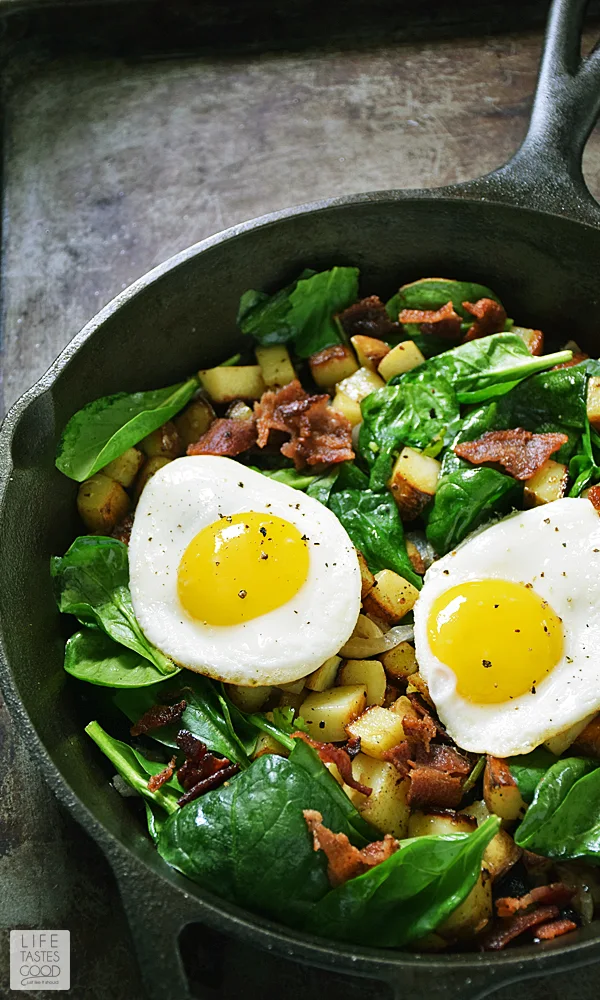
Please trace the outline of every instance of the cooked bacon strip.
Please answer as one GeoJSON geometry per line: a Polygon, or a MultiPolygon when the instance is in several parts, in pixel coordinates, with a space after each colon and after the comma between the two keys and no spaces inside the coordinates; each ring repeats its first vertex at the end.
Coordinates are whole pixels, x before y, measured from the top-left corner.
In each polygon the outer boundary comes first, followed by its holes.
{"type": "Polygon", "coordinates": [[[461,317],[455,312],[452,301],[448,301],[444,306],[437,310],[427,310],[405,309],[399,313],[399,322],[403,324],[420,324],[421,334],[430,335],[434,334],[440,337],[452,340],[459,339],[461,331],[461,317]]]}
{"type": "Polygon", "coordinates": [[[378,296],[373,295],[359,301],[340,313],[337,318],[347,336],[364,335],[384,340],[398,332],[398,324],[391,321],[384,305],[378,296]]]}
{"type": "Polygon", "coordinates": [[[576,930],[578,925],[572,920],[567,918],[562,918],[538,927],[534,940],[539,941],[546,940],[550,940],[576,930]]]}
{"type": "MultiPolygon", "coordinates": [[[[292,734],[294,738],[300,739],[315,749],[323,763],[332,763],[336,765],[346,785],[367,796],[371,795],[372,789],[356,780],[352,771],[352,758],[349,751],[344,747],[340,747],[330,743],[323,743],[316,740],[301,731],[297,731],[292,734]]],[[[352,757],[360,750],[360,743],[357,751],[352,747],[352,757]]]]}
{"type": "Polygon", "coordinates": [[[490,934],[485,937],[483,944],[483,950],[501,950],[511,941],[527,930],[555,919],[559,914],[559,910],[556,905],[543,906],[536,910],[529,913],[519,913],[508,920],[503,926],[494,928],[490,934]]]}
{"type": "Polygon", "coordinates": [[[238,420],[227,418],[217,418],[197,442],[188,446],[186,455],[213,455],[234,457],[246,451],[255,445],[257,440],[257,431],[254,419],[238,420]]]}
{"type": "Polygon", "coordinates": [[[111,537],[115,538],[127,545],[129,544],[134,518],[133,514],[129,513],[117,524],[111,533],[111,537]]]}
{"type": "Polygon", "coordinates": [[[463,782],[461,778],[436,769],[426,765],[418,765],[410,771],[410,787],[407,798],[408,804],[417,807],[431,806],[455,809],[459,804],[462,797],[462,788],[463,782]]]}
{"type": "Polygon", "coordinates": [[[412,706],[421,719],[427,719],[436,729],[436,737],[443,742],[453,745],[453,741],[448,735],[445,729],[439,721],[431,715],[429,708],[424,702],[421,695],[416,692],[412,692],[407,695],[410,701],[412,706]]]}
{"type": "Polygon", "coordinates": [[[427,754],[423,754],[420,758],[418,754],[415,762],[426,764],[438,770],[448,774],[465,777],[469,775],[473,767],[473,763],[456,749],[447,745],[441,744],[432,744],[427,754]]]}
{"type": "Polygon", "coordinates": [[[390,857],[398,849],[398,842],[387,833],[382,841],[375,842],[360,850],[351,844],[347,836],[342,833],[334,833],[322,824],[322,814],[315,810],[302,810],[309,831],[313,837],[314,851],[322,850],[326,855],[328,863],[328,877],[332,887],[336,887],[361,874],[390,857]]]}
{"type": "Polygon", "coordinates": [[[181,785],[187,790],[192,788],[198,783],[224,769],[230,765],[230,761],[226,758],[217,757],[209,751],[204,743],[187,730],[180,730],[176,739],[177,744],[184,754],[185,760],[178,770],[177,775],[181,785]]]}
{"type": "Polygon", "coordinates": [[[596,510],[600,513],[600,483],[589,488],[587,495],[587,497],[593,505],[596,510]]]}
{"type": "Polygon", "coordinates": [[[414,719],[409,716],[405,716],[402,721],[403,728],[407,739],[423,745],[427,753],[430,748],[431,742],[435,737],[437,733],[437,728],[430,715],[426,715],[419,719],[414,719]]]}
{"type": "Polygon", "coordinates": [[[556,370],[571,367],[576,365],[585,360],[589,359],[589,355],[582,352],[573,354],[572,360],[555,365],[551,370],[556,370]]]}
{"type": "Polygon", "coordinates": [[[569,440],[565,434],[553,433],[536,434],[521,428],[509,430],[487,431],[479,439],[458,444],[454,449],[456,455],[476,465],[488,462],[497,462],[511,475],[518,480],[528,480],[544,464],[549,457],[569,440]]]}
{"type": "Polygon", "coordinates": [[[160,704],[152,706],[130,729],[131,736],[137,736],[144,734],[168,724],[179,721],[186,707],[187,701],[183,700],[173,705],[166,705],[160,704]]]}
{"type": "Polygon", "coordinates": [[[349,420],[329,407],[330,397],[325,394],[312,396],[305,392],[298,380],[294,380],[278,391],[266,391],[255,406],[255,413],[258,432],[258,444],[261,448],[266,445],[271,430],[282,431],[290,434],[290,440],[281,446],[281,453],[294,461],[295,467],[299,469],[307,465],[331,464],[354,459],[352,440],[352,429],[349,420]]]}
{"type": "Polygon", "coordinates": [[[176,756],[174,755],[162,771],[157,774],[150,777],[147,786],[150,791],[156,791],[165,783],[172,778],[175,769],[176,761],[176,756]]]}
{"type": "Polygon", "coordinates": [[[239,765],[228,763],[229,765],[203,779],[194,785],[178,800],[177,804],[181,807],[209,791],[223,784],[240,770],[239,765]]]}
{"type": "Polygon", "coordinates": [[[494,300],[487,298],[483,298],[474,303],[466,302],[462,303],[464,309],[475,317],[475,321],[465,335],[464,342],[483,337],[503,331],[507,316],[506,312],[502,306],[494,300]]]}
{"type": "Polygon", "coordinates": [[[521,897],[502,897],[496,901],[496,908],[498,916],[504,918],[512,916],[516,913],[538,904],[563,906],[571,902],[576,890],[560,882],[533,888],[530,892],[521,897]]]}

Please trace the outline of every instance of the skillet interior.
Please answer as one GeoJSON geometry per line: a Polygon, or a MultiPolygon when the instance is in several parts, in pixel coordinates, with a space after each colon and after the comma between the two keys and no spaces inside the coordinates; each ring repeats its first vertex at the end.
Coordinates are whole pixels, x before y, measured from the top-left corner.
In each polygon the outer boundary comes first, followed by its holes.
{"type": "MultiPolygon", "coordinates": [[[[1,510],[0,617],[3,623],[4,681],[13,709],[23,716],[19,698],[51,762],[67,784],[55,779],[54,784],[80,820],[98,835],[98,823],[137,858],[198,899],[211,899],[162,865],[127,805],[107,783],[107,768],[81,729],[95,711],[81,702],[81,687],[67,680],[62,668],[63,637],[50,587],[48,557],[63,552],[79,529],[75,517],[76,485],[59,474],[53,464],[57,438],[70,415],[87,401],[110,392],[155,387],[175,381],[197,368],[217,363],[236,349],[235,314],[240,294],[249,287],[274,289],[305,266],[319,268],[345,263],[360,266],[364,291],[391,294],[401,282],[428,275],[462,277],[487,283],[501,296],[510,315],[564,339],[574,338],[593,355],[600,354],[600,306],[597,283],[600,232],[589,225],[522,209],[409,192],[353,198],[313,211],[296,211],[244,227],[180,254],[106,308],[63,355],[41,383],[16,406],[5,425],[1,458],[5,479],[1,510]]],[[[568,946],[518,949],[520,958],[579,954],[592,959],[600,954],[589,945],[600,940],[600,923],[575,936],[568,946]]],[[[269,926],[252,916],[233,925],[222,915],[232,909],[217,902],[217,910],[202,916],[238,933],[269,926]]],[[[324,947],[300,949],[303,957],[319,964],[339,963],[345,949],[324,947]]],[[[467,967],[477,956],[442,956],[425,964],[467,967]]],[[[279,941],[288,953],[294,936],[286,932],[279,941]]],[[[365,969],[382,952],[364,951],[365,969]]],[[[408,961],[387,953],[388,965],[408,961]]]]}

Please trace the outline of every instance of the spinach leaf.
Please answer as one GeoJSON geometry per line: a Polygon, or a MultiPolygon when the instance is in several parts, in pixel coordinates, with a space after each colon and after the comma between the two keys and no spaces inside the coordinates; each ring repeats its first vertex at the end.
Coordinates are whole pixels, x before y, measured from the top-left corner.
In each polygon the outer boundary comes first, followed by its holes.
{"type": "Polygon", "coordinates": [[[487,520],[495,513],[506,513],[513,506],[518,504],[524,485],[509,476],[484,466],[475,467],[457,469],[441,479],[435,496],[434,503],[427,520],[426,536],[440,556],[455,548],[468,534],[487,520]]]}
{"type": "Polygon", "coordinates": [[[158,774],[164,769],[165,764],[147,760],[142,754],[128,745],[109,736],[95,720],[85,727],[85,731],[94,741],[111,762],[123,779],[142,796],[154,806],[160,806],[166,813],[171,814],[179,811],[177,801],[185,792],[174,775],[156,791],[148,790],[148,781],[151,776],[158,774]]]}
{"type": "Polygon", "coordinates": [[[284,468],[272,470],[261,469],[255,466],[249,466],[254,470],[269,478],[299,490],[305,491],[320,477],[313,475],[300,472],[293,468],[284,468]]]}
{"type": "Polygon", "coordinates": [[[252,335],[261,345],[292,342],[299,357],[305,358],[329,345],[343,342],[344,338],[334,316],[358,299],[358,269],[351,267],[335,267],[330,270],[317,273],[304,271],[298,280],[272,296],[253,291],[245,293],[241,300],[238,315],[238,322],[243,333],[252,335]]]}
{"type": "Polygon", "coordinates": [[[72,614],[83,624],[95,626],[108,634],[111,638],[137,653],[154,665],[160,673],[166,675],[178,672],[179,668],[145,638],[135,617],[129,589],[129,573],[127,547],[117,539],[101,536],[79,536],[73,543],[65,555],[51,558],[51,575],[54,581],[58,605],[61,612],[72,614]]]}
{"type": "Polygon", "coordinates": [[[390,317],[397,321],[399,311],[403,309],[438,310],[451,301],[456,312],[471,325],[473,317],[461,304],[466,301],[472,304],[482,298],[488,298],[500,303],[500,300],[491,289],[478,283],[461,281],[450,279],[427,278],[421,279],[401,287],[396,295],[388,302],[387,307],[395,309],[395,315],[390,317]]]}
{"type": "Polygon", "coordinates": [[[330,495],[340,472],[340,466],[334,466],[328,473],[315,479],[315,481],[309,485],[306,491],[307,495],[318,500],[322,503],[327,506],[330,495]]]}
{"type": "Polygon", "coordinates": [[[497,402],[494,417],[494,427],[501,429],[519,427],[538,433],[557,432],[568,434],[569,440],[552,458],[567,463],[579,444],[580,436],[587,426],[586,404],[587,396],[587,380],[585,371],[578,366],[574,367],[539,373],[521,383],[497,402]]]}
{"type": "Polygon", "coordinates": [[[544,775],[557,761],[557,757],[542,747],[538,747],[530,753],[509,758],[508,763],[510,771],[518,786],[521,796],[526,803],[531,803],[537,786],[544,775]]]}
{"type": "Polygon", "coordinates": [[[600,863],[600,768],[597,761],[573,757],[559,760],[548,769],[538,784],[531,804],[515,835],[516,844],[550,858],[572,859],[583,858],[591,862],[600,863]]]}
{"type": "Polygon", "coordinates": [[[112,688],[139,688],[165,681],[165,677],[153,664],[132,650],[124,647],[109,637],[105,632],[92,628],[86,628],[71,636],[66,645],[65,651],[64,668],[66,672],[82,681],[112,688]]]}
{"type": "Polygon", "coordinates": [[[433,931],[467,896],[479,878],[484,850],[498,831],[501,821],[496,817],[490,817],[473,833],[448,837],[424,836],[403,842],[398,851],[380,865],[332,890],[311,908],[306,923],[306,929],[331,938],[380,947],[401,947],[433,931]]]}
{"type": "Polygon", "coordinates": [[[195,376],[186,381],[162,389],[130,394],[124,393],[103,397],[88,404],[72,416],[63,432],[57,451],[56,465],[59,470],[72,479],[81,483],[174,416],[189,402],[199,386],[199,379],[195,376]]]}

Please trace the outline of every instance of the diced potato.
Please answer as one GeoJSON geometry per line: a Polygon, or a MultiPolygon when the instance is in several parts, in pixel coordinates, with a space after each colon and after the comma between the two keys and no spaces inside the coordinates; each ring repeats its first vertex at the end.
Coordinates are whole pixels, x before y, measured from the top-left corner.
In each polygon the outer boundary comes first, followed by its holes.
{"type": "Polygon", "coordinates": [[[312,376],[317,386],[321,388],[328,389],[350,376],[359,369],[354,352],[348,345],[336,344],[325,348],[310,357],[309,364],[312,376]]]}
{"type": "Polygon", "coordinates": [[[417,720],[418,716],[409,698],[404,695],[399,695],[388,708],[396,714],[402,719],[408,718],[417,720]]]}
{"type": "Polygon", "coordinates": [[[520,793],[516,782],[512,776],[508,764],[505,760],[488,755],[484,772],[483,790],[485,803],[491,812],[508,822],[516,820],[524,815],[526,807],[520,793]]]}
{"type": "Polygon", "coordinates": [[[503,876],[520,858],[522,852],[508,832],[501,829],[492,839],[484,851],[483,859],[491,875],[493,881],[503,876]]]}
{"type": "Polygon", "coordinates": [[[355,806],[363,818],[384,834],[388,833],[399,839],[406,837],[410,811],[407,800],[410,783],[409,778],[402,778],[392,764],[370,757],[363,753],[359,753],[353,762],[352,770],[355,779],[372,789],[370,796],[365,796],[355,790],[346,789],[355,806]]]}
{"type": "Polygon", "coordinates": [[[524,488],[524,503],[527,508],[545,504],[561,498],[565,495],[568,479],[568,467],[549,458],[530,479],[526,480],[524,488]]]}
{"type": "Polygon", "coordinates": [[[355,627],[352,634],[352,638],[380,638],[383,633],[381,628],[377,624],[364,614],[359,614],[355,627]]]}
{"type": "Polygon", "coordinates": [[[361,577],[361,599],[364,599],[367,593],[371,590],[375,583],[375,578],[373,574],[369,569],[365,558],[361,551],[357,549],[357,555],[361,577]]]}
{"type": "Polygon", "coordinates": [[[459,811],[476,819],[478,825],[481,825],[488,817],[489,819],[490,812],[484,800],[476,800],[459,811]]]}
{"type": "Polygon", "coordinates": [[[304,677],[295,681],[282,684],[276,685],[278,689],[284,691],[295,694],[302,692],[305,686],[305,679],[304,677]]]}
{"type": "Polygon", "coordinates": [[[563,754],[575,741],[587,726],[595,717],[595,713],[592,714],[553,737],[543,743],[544,747],[556,756],[563,754]]]}
{"type": "Polygon", "coordinates": [[[269,697],[272,691],[272,687],[268,686],[242,686],[231,684],[227,684],[227,692],[230,698],[237,707],[243,712],[250,713],[260,711],[269,697]]]}
{"type": "Polygon", "coordinates": [[[435,459],[409,447],[404,447],[394,465],[391,477],[387,484],[396,502],[403,520],[412,520],[419,516],[436,492],[441,467],[441,463],[435,459]]]}
{"type": "Polygon", "coordinates": [[[414,542],[407,538],[406,541],[406,550],[412,566],[416,573],[422,576],[424,575],[426,568],[422,555],[414,542]]]}
{"type": "Polygon", "coordinates": [[[362,413],[360,403],[352,399],[344,392],[339,389],[337,389],[331,405],[332,409],[348,419],[352,427],[357,427],[362,421],[362,413]]]}
{"type": "Polygon", "coordinates": [[[366,704],[366,693],[364,685],[353,685],[346,687],[335,687],[322,692],[312,692],[305,698],[300,707],[300,713],[305,722],[311,736],[323,742],[333,742],[346,740],[346,727],[363,712],[366,704]]]}
{"type": "Polygon", "coordinates": [[[401,695],[401,689],[395,685],[387,683],[383,703],[383,707],[394,710],[394,705],[401,695]]]}
{"type": "Polygon", "coordinates": [[[361,737],[361,750],[369,756],[381,759],[384,752],[399,744],[405,737],[402,721],[399,715],[390,710],[377,706],[365,710],[358,718],[346,725],[346,732],[351,737],[361,737]]]}
{"type": "Polygon", "coordinates": [[[337,385],[337,391],[341,391],[351,399],[359,403],[365,398],[373,392],[383,387],[385,384],[378,374],[366,368],[360,368],[353,374],[346,378],[337,385]]]}
{"type": "Polygon", "coordinates": [[[329,658],[316,670],[305,679],[305,687],[312,691],[321,692],[326,690],[334,686],[339,666],[343,659],[337,655],[329,658]]]}
{"type": "Polygon", "coordinates": [[[338,682],[344,686],[357,684],[364,685],[367,693],[366,698],[367,707],[375,705],[382,705],[384,700],[386,687],[386,677],[382,664],[377,660],[346,660],[339,671],[338,682]]]}
{"type": "Polygon", "coordinates": [[[136,448],[132,447],[104,467],[101,471],[102,474],[116,481],[122,486],[126,488],[131,486],[136,476],[144,462],[144,454],[136,448]]]}
{"type": "Polygon", "coordinates": [[[470,939],[483,930],[489,922],[492,916],[492,879],[490,873],[484,864],[479,878],[474,887],[466,898],[441,925],[436,928],[436,932],[444,938],[450,941],[466,940],[470,939]]]}
{"type": "Polygon", "coordinates": [[[129,510],[130,502],[128,495],[120,484],[102,473],[97,473],[93,477],[82,483],[78,490],[77,501],[78,512],[87,530],[92,533],[108,535],[129,510]]]}
{"type": "Polygon", "coordinates": [[[412,812],[408,824],[408,838],[431,835],[436,836],[446,836],[458,833],[472,833],[477,827],[477,822],[473,817],[450,810],[436,812],[432,811],[427,813],[419,811],[412,812]]]}
{"type": "Polygon", "coordinates": [[[156,456],[146,460],[135,482],[134,489],[134,499],[136,503],[150,478],[161,468],[173,460],[166,457],[156,456]]]}
{"type": "Polygon", "coordinates": [[[418,693],[430,706],[435,707],[432,700],[427,683],[420,673],[419,670],[408,677],[407,694],[412,693],[418,693]]]}
{"type": "Polygon", "coordinates": [[[260,365],[253,366],[223,366],[199,371],[198,374],[203,387],[213,402],[222,404],[231,402],[238,399],[247,400],[259,399],[262,395],[266,388],[260,365]]]}
{"type": "Polygon", "coordinates": [[[254,760],[266,754],[273,754],[288,757],[289,751],[272,736],[267,733],[261,732],[258,737],[257,743],[252,758],[254,760]]]}
{"type": "Polygon", "coordinates": [[[411,340],[407,340],[393,347],[379,364],[378,372],[381,377],[387,382],[396,375],[409,371],[425,362],[425,357],[415,343],[411,340]]]}
{"type": "Polygon", "coordinates": [[[380,659],[389,677],[399,680],[404,680],[417,672],[418,668],[414,647],[405,641],[400,643],[392,649],[381,655],[380,659]]]}
{"type": "Polygon", "coordinates": [[[588,381],[587,402],[587,414],[589,422],[594,429],[600,432],[600,377],[596,376],[591,376],[588,381]]]}
{"type": "Polygon", "coordinates": [[[294,709],[294,713],[298,714],[305,698],[306,691],[303,689],[301,692],[297,693],[282,691],[281,696],[278,703],[278,707],[290,707],[294,709]]]}
{"type": "Polygon", "coordinates": [[[409,582],[392,570],[385,569],[375,574],[375,585],[364,599],[363,605],[366,612],[391,624],[396,624],[412,609],[419,595],[419,591],[409,582]]]}
{"type": "Polygon", "coordinates": [[[528,350],[531,355],[538,356],[543,353],[544,341],[544,335],[542,331],[514,326],[511,332],[521,338],[526,345],[528,350]]]}
{"type": "Polygon", "coordinates": [[[230,404],[226,412],[226,418],[238,421],[243,421],[252,419],[254,415],[252,408],[241,400],[237,400],[230,404]]]}
{"type": "Polygon", "coordinates": [[[182,455],[184,450],[183,443],[173,422],[167,422],[140,441],[139,447],[148,458],[159,457],[164,457],[169,459],[173,459],[182,455]]]}
{"type": "Polygon", "coordinates": [[[376,373],[379,364],[390,351],[389,346],[383,341],[379,339],[362,335],[355,335],[350,338],[352,345],[355,349],[359,365],[376,373]]]}
{"type": "Polygon", "coordinates": [[[282,387],[295,379],[296,375],[287,347],[283,344],[266,346],[257,346],[255,350],[256,359],[261,369],[264,382],[269,387],[282,387]]]}
{"type": "Polygon", "coordinates": [[[600,758],[600,713],[589,723],[577,738],[572,747],[572,751],[578,755],[596,758],[600,758]]]}
{"type": "Polygon", "coordinates": [[[185,447],[197,442],[209,428],[215,418],[215,413],[210,403],[205,399],[200,397],[190,402],[186,408],[174,418],[173,422],[185,447]]]}

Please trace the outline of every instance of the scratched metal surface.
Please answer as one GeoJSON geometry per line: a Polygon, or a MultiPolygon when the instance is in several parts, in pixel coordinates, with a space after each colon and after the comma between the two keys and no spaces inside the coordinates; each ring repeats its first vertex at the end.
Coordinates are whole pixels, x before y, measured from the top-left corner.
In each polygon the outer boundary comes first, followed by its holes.
{"type": "MultiPolygon", "coordinates": [[[[515,150],[524,133],[540,47],[540,29],[470,37],[456,30],[447,38],[422,30],[392,46],[385,30],[341,41],[339,47],[310,46],[299,51],[222,50],[174,60],[109,57],[104,46],[83,55],[46,43],[38,44],[27,22],[8,32],[4,78],[4,160],[2,305],[4,407],[8,406],[43,372],[62,347],[96,310],[136,277],[177,250],[223,228],[272,209],[335,194],[399,186],[433,186],[474,177],[498,165],[515,150]]],[[[0,701],[0,996],[8,995],[8,928],[23,926],[72,929],[73,997],[142,999],[143,994],[111,874],[96,848],[57,805],[36,772],[0,701]]],[[[527,985],[529,1000],[593,996],[594,974],[581,973],[527,985]]],[[[253,998],[264,990],[263,960],[242,984],[224,978],[219,996],[253,998]]],[[[600,137],[594,135],[585,156],[586,173],[593,193],[600,194],[600,137]]],[[[291,974],[279,963],[271,962],[270,981],[284,984],[291,974]]],[[[320,973],[314,996],[322,995],[324,980],[320,973]]],[[[493,994],[500,1000],[509,1000],[512,990],[493,994]]]]}

